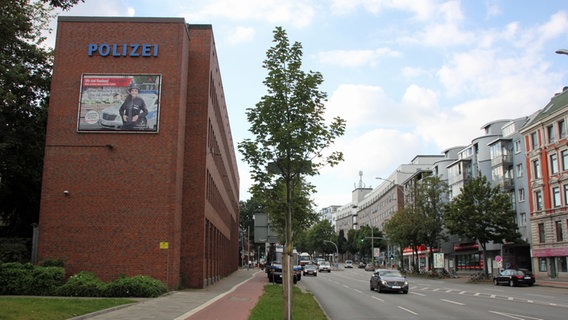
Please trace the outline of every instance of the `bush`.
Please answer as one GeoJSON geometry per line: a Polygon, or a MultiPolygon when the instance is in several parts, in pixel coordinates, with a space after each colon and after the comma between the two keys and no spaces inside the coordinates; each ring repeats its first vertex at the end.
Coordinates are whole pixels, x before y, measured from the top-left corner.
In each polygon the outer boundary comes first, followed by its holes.
{"type": "Polygon", "coordinates": [[[32,276],[33,282],[27,293],[27,294],[38,295],[55,295],[59,287],[65,283],[65,272],[64,268],[55,266],[49,267],[35,266],[32,272],[32,276]]]}
{"type": "Polygon", "coordinates": [[[63,268],[64,266],[64,261],[60,259],[46,259],[41,262],[41,266],[46,267],[59,267],[63,268]]]}
{"type": "Polygon", "coordinates": [[[138,275],[133,277],[125,277],[115,280],[108,284],[105,292],[105,296],[110,297],[157,297],[167,292],[168,290],[167,286],[160,281],[147,276],[138,275]]]}
{"type": "Polygon", "coordinates": [[[22,295],[27,294],[29,289],[33,283],[33,277],[32,275],[34,266],[30,263],[9,262],[0,264],[0,294],[5,295],[22,295]]]}
{"type": "Polygon", "coordinates": [[[57,295],[66,296],[98,297],[102,296],[106,286],[105,283],[98,279],[93,272],[82,271],[70,277],[65,284],[60,287],[56,290],[57,295]]]}

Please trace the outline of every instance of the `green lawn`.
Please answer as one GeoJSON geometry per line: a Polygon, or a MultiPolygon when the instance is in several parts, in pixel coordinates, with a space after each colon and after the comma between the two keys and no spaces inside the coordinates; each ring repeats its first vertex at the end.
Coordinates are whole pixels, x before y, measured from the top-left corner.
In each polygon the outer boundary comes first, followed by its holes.
{"type": "MultiPolygon", "coordinates": [[[[284,318],[284,307],[283,290],[282,285],[269,284],[264,287],[265,291],[252,311],[249,320],[268,320],[275,319],[279,320],[284,318]]],[[[311,293],[303,293],[298,287],[294,287],[292,303],[292,319],[299,319],[322,320],[327,320],[326,316],[323,312],[311,293]]]]}
{"type": "Polygon", "coordinates": [[[134,300],[109,298],[100,299],[84,298],[46,298],[24,297],[0,297],[0,320],[62,320],[109,308],[116,306],[135,302],[134,300]]]}

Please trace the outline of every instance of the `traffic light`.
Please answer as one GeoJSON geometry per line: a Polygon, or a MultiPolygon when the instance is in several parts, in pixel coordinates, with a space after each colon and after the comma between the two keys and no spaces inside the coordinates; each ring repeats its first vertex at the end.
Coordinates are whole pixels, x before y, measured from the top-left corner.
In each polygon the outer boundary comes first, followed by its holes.
{"type": "Polygon", "coordinates": [[[364,237],[361,237],[360,242],[363,243],[365,239],[364,237]]]}

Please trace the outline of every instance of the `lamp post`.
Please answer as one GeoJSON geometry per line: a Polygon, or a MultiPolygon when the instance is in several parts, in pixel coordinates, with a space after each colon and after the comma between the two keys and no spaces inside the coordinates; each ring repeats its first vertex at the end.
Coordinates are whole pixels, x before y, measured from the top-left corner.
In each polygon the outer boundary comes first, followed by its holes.
{"type": "Polygon", "coordinates": [[[568,55],[568,49],[559,49],[554,52],[557,54],[561,54],[568,55]]]}
{"type": "MultiPolygon", "coordinates": [[[[324,243],[330,243],[334,245],[336,249],[336,255],[338,258],[338,247],[334,242],[327,240],[323,240],[324,243]]],[[[337,263],[336,265],[336,269],[338,267],[337,263]]]]}

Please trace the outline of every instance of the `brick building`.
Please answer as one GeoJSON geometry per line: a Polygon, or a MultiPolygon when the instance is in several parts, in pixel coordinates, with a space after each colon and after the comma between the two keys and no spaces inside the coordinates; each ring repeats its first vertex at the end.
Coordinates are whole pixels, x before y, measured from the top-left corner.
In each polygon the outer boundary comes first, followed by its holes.
{"type": "Polygon", "coordinates": [[[61,17],[58,21],[55,56],[47,131],[38,242],[38,261],[49,259],[62,259],[69,275],[81,271],[92,271],[102,280],[109,281],[121,276],[147,275],[165,282],[171,288],[183,287],[202,288],[238,269],[239,175],[211,25],[187,25],[183,18],[137,18],[61,17]]]}

